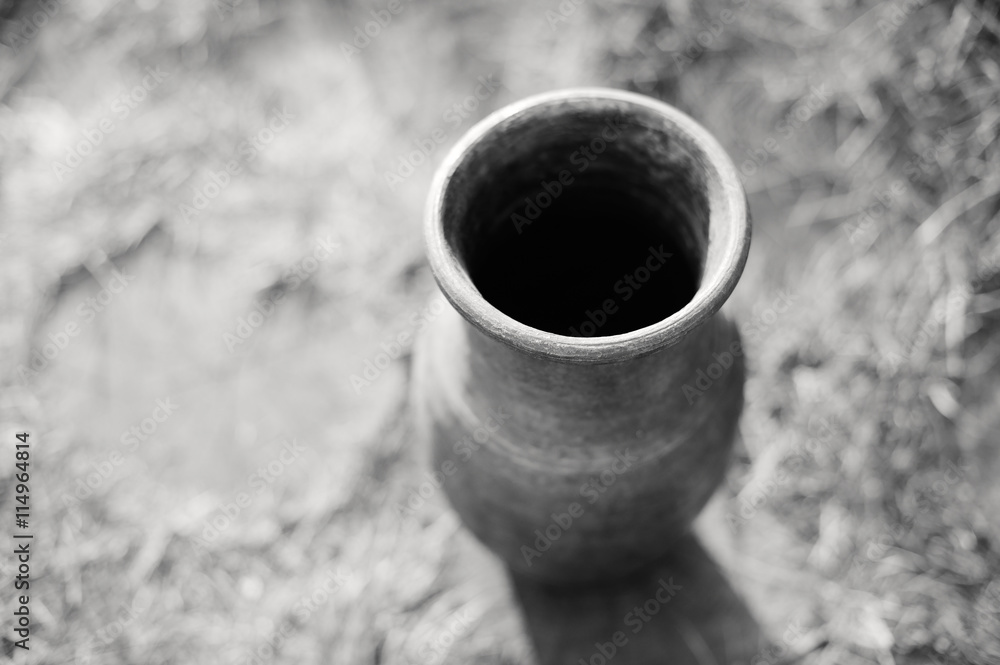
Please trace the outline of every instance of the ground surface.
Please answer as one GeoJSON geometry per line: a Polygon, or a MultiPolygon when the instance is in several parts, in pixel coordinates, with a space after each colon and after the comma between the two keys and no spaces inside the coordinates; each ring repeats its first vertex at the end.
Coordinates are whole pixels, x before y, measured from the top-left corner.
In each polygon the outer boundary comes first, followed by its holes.
{"type": "MultiPolygon", "coordinates": [[[[434,290],[419,245],[421,208],[434,166],[460,134],[491,110],[532,93],[572,85],[606,85],[648,93],[689,111],[715,134],[741,168],[756,223],[751,259],[730,308],[745,324],[751,369],[739,456],[698,530],[724,576],[677,558],[666,570],[696,600],[717,592],[723,618],[673,622],[674,648],[661,662],[1000,663],[1000,505],[998,444],[1000,280],[998,111],[1000,30],[995,7],[974,2],[687,2],[410,2],[369,42],[348,55],[342,47],[383,3],[112,1],[5,5],[0,90],[0,331],[1,533],[12,530],[15,431],[32,431],[33,564],[31,663],[187,663],[274,662],[317,663],[526,663],[581,646],[553,644],[553,602],[571,613],[598,599],[567,602],[512,585],[463,533],[438,496],[404,519],[392,507],[422,481],[406,426],[407,355],[358,393],[350,382],[388,339],[418,327],[434,290]],[[397,183],[385,173],[437,129],[446,139],[397,183]],[[496,90],[468,114],[454,112],[482,77],[496,90]]],[[[2,616],[11,617],[12,558],[4,555],[2,616]]],[[[6,617],[0,659],[13,654],[6,617]]],[[[625,649],[614,661],[636,662],[625,649]]]]}

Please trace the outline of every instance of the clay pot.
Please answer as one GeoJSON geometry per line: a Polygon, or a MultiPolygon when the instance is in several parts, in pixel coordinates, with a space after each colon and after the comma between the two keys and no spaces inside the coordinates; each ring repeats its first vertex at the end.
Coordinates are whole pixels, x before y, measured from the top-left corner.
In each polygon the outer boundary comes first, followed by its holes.
{"type": "Polygon", "coordinates": [[[430,444],[432,471],[466,526],[517,572],[551,583],[603,580],[623,576],[663,555],[683,535],[723,478],[743,402],[744,366],[736,326],[719,311],[741,276],[749,248],[750,230],[745,196],[732,162],[705,129],[675,108],[639,95],[604,89],[579,89],[532,97],[490,115],[466,134],[440,167],[430,196],[425,231],[429,262],[441,290],[452,305],[425,329],[415,352],[413,397],[419,430],[430,444]]]}

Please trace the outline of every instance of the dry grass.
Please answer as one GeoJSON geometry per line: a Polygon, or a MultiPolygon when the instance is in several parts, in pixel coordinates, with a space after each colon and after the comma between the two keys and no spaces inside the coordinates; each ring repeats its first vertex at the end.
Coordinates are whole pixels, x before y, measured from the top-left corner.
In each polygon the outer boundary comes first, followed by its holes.
{"type": "MultiPolygon", "coordinates": [[[[559,3],[411,2],[360,55],[346,59],[339,44],[381,4],[244,1],[231,10],[182,0],[130,3],[82,0],[58,7],[42,31],[2,56],[0,238],[3,455],[0,459],[0,514],[11,513],[13,431],[34,432],[34,629],[30,662],[240,663],[281,626],[291,635],[266,662],[527,662],[532,657],[508,592],[477,572],[491,562],[468,557],[458,525],[436,497],[414,517],[401,520],[391,507],[420,481],[406,426],[407,358],[399,359],[359,396],[348,381],[385,339],[412,328],[433,288],[421,255],[419,218],[433,166],[425,164],[393,191],[382,176],[413,143],[440,126],[451,142],[486,112],[528,94],[566,85],[597,84],[634,89],[672,102],[702,120],[743,167],[755,221],[755,248],[731,309],[752,327],[743,448],[713,511],[721,523],[751,501],[732,531],[714,531],[713,551],[774,640],[794,621],[816,639],[795,644],[804,663],[1000,663],[1000,459],[997,454],[1000,279],[998,112],[1000,23],[993,6],[972,2],[722,2],[588,0],[551,30],[546,16],[559,3]],[[181,210],[282,106],[295,116],[190,223],[181,210]],[[293,439],[306,448],[210,544],[198,542],[221,506],[258,489],[249,476],[293,439]],[[104,117],[116,128],[61,181],[51,166],[104,117]],[[262,297],[286,294],[264,324],[231,353],[224,338],[262,297]],[[506,86],[455,127],[442,114],[493,72],[506,86]],[[22,382],[18,368],[70,321],[82,330],[44,369],[22,382]],[[169,395],[179,406],[150,439],[128,448],[120,439],[169,395]],[[90,320],[77,309],[99,293],[115,266],[136,279],[90,320]],[[122,91],[139,85],[149,65],[170,73],[123,117],[112,104],[122,91]],[[300,283],[291,274],[327,235],[340,246],[300,283]],[[73,497],[74,488],[117,450],[123,459],[89,496],[73,497]],[[307,606],[328,572],[345,574],[330,596],[307,606]],[[767,309],[782,290],[795,297],[788,311],[773,318],[767,309]],[[712,33],[711,23],[735,6],[734,19],[712,33]],[[123,603],[137,612],[118,632],[123,603]]],[[[6,44],[38,6],[30,5],[5,23],[6,44]]]]}

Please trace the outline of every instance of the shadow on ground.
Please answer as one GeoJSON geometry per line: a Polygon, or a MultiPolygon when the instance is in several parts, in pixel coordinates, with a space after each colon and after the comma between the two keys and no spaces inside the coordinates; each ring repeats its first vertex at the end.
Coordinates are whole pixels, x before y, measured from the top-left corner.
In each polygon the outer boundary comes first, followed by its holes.
{"type": "Polygon", "coordinates": [[[581,662],[591,665],[611,661],[625,665],[655,665],[665,662],[681,665],[748,662],[761,651],[762,639],[760,628],[717,565],[692,534],[681,541],[673,552],[642,572],[614,584],[584,588],[555,588],[513,575],[511,580],[540,665],[581,662]]]}

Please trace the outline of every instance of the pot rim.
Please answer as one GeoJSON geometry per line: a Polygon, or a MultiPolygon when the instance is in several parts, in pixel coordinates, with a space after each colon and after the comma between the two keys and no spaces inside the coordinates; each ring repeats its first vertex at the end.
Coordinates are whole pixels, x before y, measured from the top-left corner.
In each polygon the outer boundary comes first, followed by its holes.
{"type": "Polygon", "coordinates": [[[424,235],[431,270],[443,294],[466,320],[483,333],[524,353],[553,360],[574,363],[602,363],[623,361],[647,355],[677,343],[687,334],[708,320],[719,310],[735,288],[747,260],[751,235],[746,196],[734,164],[717,140],[690,116],[667,104],[643,95],[607,88],[572,88],[530,96],[494,112],[472,127],[450,150],[435,175],[426,209],[424,235]],[[688,148],[701,158],[706,168],[706,196],[709,206],[709,231],[722,223],[732,227],[718,267],[701,283],[692,299],[681,309],[656,323],[624,333],[610,336],[576,337],[547,332],[527,325],[505,314],[486,300],[474,285],[461,260],[446,238],[442,215],[445,193],[454,173],[470,150],[504,122],[538,107],[587,100],[620,102],[654,112],[664,121],[667,131],[684,137],[688,148]]]}

